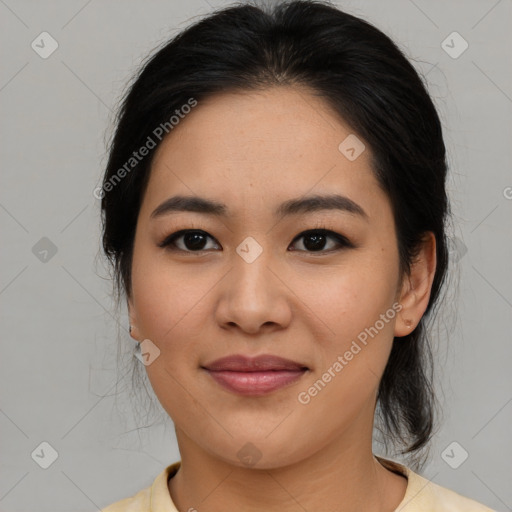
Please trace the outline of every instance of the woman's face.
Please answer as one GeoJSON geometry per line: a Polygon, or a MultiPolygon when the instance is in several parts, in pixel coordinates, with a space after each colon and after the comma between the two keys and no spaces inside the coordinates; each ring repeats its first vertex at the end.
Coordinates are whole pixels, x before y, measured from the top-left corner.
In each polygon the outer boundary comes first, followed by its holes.
{"type": "Polygon", "coordinates": [[[143,343],[148,375],[157,397],[174,422],[181,450],[197,450],[237,466],[277,467],[297,462],[336,444],[358,449],[370,442],[377,388],[391,349],[393,337],[406,334],[399,329],[399,263],[391,204],[370,170],[370,154],[323,102],[306,91],[285,87],[257,92],[220,95],[200,104],[178,124],[158,148],[139,215],[134,245],[131,298],[129,302],[132,336],[143,343]],[[174,196],[198,197],[223,205],[224,212],[208,213],[174,208],[152,216],[155,209],[174,196]],[[290,366],[243,367],[236,363],[214,367],[213,361],[233,355],[246,356],[274,355],[299,364],[290,366]],[[299,205],[311,196],[345,196],[318,210],[321,201],[299,205]],[[159,246],[170,235],[181,230],[200,230],[202,234],[179,236],[166,247],[159,246]],[[324,237],[318,232],[300,236],[304,231],[321,229],[333,231],[324,237]],[[283,215],[275,213],[291,202],[298,202],[283,215]]]}

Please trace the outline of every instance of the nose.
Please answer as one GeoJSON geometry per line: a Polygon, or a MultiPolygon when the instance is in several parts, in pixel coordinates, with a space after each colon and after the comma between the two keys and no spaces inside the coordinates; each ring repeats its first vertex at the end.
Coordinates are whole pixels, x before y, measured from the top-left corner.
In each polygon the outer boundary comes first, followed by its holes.
{"type": "Polygon", "coordinates": [[[284,329],[290,324],[292,314],[290,298],[291,293],[279,275],[278,266],[272,263],[263,253],[256,260],[249,263],[235,254],[233,265],[227,276],[223,279],[218,288],[219,298],[216,311],[216,318],[219,325],[225,329],[238,329],[248,334],[256,334],[260,332],[284,329]]]}

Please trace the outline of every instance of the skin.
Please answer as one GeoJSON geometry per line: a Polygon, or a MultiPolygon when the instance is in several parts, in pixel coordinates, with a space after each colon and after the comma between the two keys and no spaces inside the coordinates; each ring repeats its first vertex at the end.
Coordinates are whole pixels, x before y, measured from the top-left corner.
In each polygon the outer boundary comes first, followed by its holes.
{"type": "Polygon", "coordinates": [[[393,511],[404,497],[408,480],[385,469],[372,454],[372,431],[378,385],[390,353],[394,336],[405,336],[416,326],[427,307],[435,268],[435,238],[429,232],[409,276],[400,279],[396,236],[390,202],[371,172],[369,147],[351,162],[337,148],[352,131],[323,101],[306,90],[284,86],[255,92],[225,93],[200,103],[158,147],[138,218],[134,247],[131,294],[128,305],[134,340],[150,339],[161,353],[146,369],[154,391],[175,425],[182,467],[169,482],[169,491],[178,509],[213,512],[229,510],[307,511],[356,510],[393,511]],[[223,389],[199,366],[230,354],[273,354],[303,363],[310,369],[298,382],[261,397],[244,397],[223,389]],[[399,301],[403,308],[306,406],[298,402],[298,393],[305,391],[348,349],[357,336],[399,301]],[[368,213],[368,220],[351,213],[333,210],[307,213],[276,219],[272,211],[284,201],[310,194],[335,193],[347,195],[368,213]],[[223,202],[231,214],[222,219],[196,212],[177,212],[151,220],[151,212],[166,199],[176,194],[195,195],[223,202]],[[342,247],[329,237],[320,252],[308,249],[300,233],[320,226],[347,237],[356,247],[342,247]],[[208,234],[203,251],[196,252],[180,238],[174,250],[157,246],[166,236],[182,229],[203,230],[208,234]],[[235,250],[248,235],[254,238],[264,250],[256,260],[248,264],[235,250]],[[250,468],[236,453],[250,441],[262,457],[250,468]]]}

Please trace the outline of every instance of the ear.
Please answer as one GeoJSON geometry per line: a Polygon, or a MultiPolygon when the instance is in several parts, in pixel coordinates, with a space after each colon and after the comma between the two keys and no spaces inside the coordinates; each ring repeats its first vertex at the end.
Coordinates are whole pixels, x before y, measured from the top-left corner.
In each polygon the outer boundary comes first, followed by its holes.
{"type": "Polygon", "coordinates": [[[135,341],[140,341],[140,334],[137,326],[138,326],[137,318],[133,304],[132,298],[128,298],[127,304],[129,316],[129,323],[131,328],[130,335],[135,341]]]}
{"type": "Polygon", "coordinates": [[[411,265],[410,273],[404,277],[400,293],[399,303],[403,306],[395,324],[394,336],[399,337],[407,335],[413,331],[420,321],[427,307],[430,298],[431,290],[436,268],[436,242],[434,234],[429,231],[424,235],[421,247],[415,259],[411,265]]]}

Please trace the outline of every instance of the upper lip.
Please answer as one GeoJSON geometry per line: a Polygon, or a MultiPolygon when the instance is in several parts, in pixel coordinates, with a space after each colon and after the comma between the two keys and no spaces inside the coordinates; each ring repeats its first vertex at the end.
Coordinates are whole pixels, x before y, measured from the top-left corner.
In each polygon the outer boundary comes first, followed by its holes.
{"type": "Polygon", "coordinates": [[[307,370],[308,368],[303,364],[277,356],[265,354],[260,356],[252,357],[241,355],[233,355],[221,358],[202,366],[211,371],[255,372],[259,371],[286,370],[290,371],[307,370]]]}

